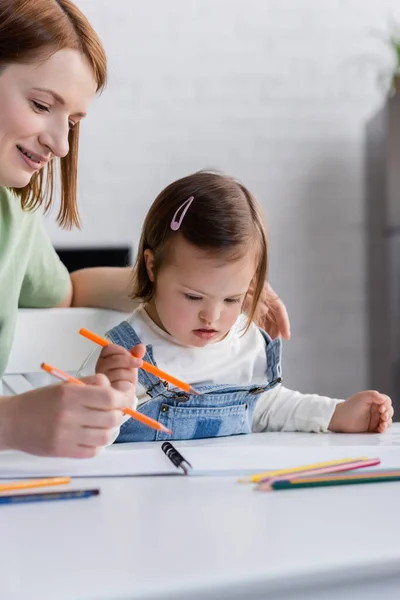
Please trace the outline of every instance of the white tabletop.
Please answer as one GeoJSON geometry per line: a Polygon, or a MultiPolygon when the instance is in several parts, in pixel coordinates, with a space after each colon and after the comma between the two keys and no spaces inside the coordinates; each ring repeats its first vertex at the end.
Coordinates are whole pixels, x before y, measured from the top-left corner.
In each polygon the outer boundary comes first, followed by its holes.
{"type": "MultiPolygon", "coordinates": [[[[229,478],[142,477],[137,478],[81,479],[71,487],[101,487],[101,495],[95,499],[0,507],[0,532],[1,597],[8,600],[104,600],[151,599],[198,600],[208,598],[254,599],[271,598],[306,600],[361,598],[365,600],[380,597],[398,599],[400,584],[400,483],[318,489],[262,494],[229,478]]],[[[383,446],[400,446],[400,426],[395,426],[387,435],[287,434],[261,434],[213,440],[215,444],[230,446],[271,444],[275,446],[334,445],[371,446],[371,457],[383,446]]]]}

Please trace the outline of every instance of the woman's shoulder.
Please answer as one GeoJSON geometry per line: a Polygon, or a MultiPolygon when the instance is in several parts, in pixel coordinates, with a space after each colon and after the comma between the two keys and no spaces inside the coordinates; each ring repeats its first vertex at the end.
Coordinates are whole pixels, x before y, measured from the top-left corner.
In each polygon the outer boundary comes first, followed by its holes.
{"type": "Polygon", "coordinates": [[[2,207],[9,207],[10,210],[18,210],[16,211],[22,210],[21,203],[19,199],[9,188],[0,186],[0,199],[2,207]]]}
{"type": "Polygon", "coordinates": [[[28,225],[37,220],[37,216],[36,211],[31,211],[23,210],[20,198],[13,193],[9,188],[4,187],[0,187],[0,215],[2,223],[10,226],[15,225],[19,228],[26,224],[28,225]]]}
{"type": "Polygon", "coordinates": [[[12,197],[15,197],[13,193],[10,189],[6,187],[0,186],[0,195],[1,199],[6,201],[10,201],[12,197]]]}

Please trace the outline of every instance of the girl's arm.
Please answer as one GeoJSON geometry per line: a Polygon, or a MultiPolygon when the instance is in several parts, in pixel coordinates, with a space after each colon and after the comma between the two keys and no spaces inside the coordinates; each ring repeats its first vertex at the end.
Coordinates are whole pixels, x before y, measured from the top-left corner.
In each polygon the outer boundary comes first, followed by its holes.
{"type": "Polygon", "coordinates": [[[327,432],[328,428],[337,405],[341,400],[334,399],[314,394],[303,394],[297,391],[290,390],[279,384],[271,390],[262,394],[257,403],[254,414],[252,428],[254,432],[271,431],[293,431],[316,432],[327,432]]]}

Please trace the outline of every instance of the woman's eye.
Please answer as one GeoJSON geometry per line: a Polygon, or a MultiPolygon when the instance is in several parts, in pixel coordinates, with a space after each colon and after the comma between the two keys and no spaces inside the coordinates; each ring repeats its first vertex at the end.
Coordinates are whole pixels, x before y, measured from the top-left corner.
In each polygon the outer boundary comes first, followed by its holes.
{"type": "Polygon", "coordinates": [[[194,301],[198,301],[202,299],[201,297],[192,295],[190,294],[185,294],[185,297],[189,300],[194,301]]]}
{"type": "Polygon", "coordinates": [[[240,302],[242,300],[239,298],[226,298],[225,301],[226,303],[231,304],[235,304],[240,302]]]}
{"type": "Polygon", "coordinates": [[[49,107],[36,101],[32,100],[32,103],[34,107],[37,111],[44,112],[50,112],[50,111],[49,107]]]}

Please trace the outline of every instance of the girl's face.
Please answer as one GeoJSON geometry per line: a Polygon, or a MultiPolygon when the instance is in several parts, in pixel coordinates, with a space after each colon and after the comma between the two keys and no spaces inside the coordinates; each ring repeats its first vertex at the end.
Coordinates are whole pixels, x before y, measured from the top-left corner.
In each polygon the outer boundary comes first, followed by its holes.
{"type": "Polygon", "coordinates": [[[0,185],[19,188],[27,185],[33,174],[41,169],[54,157],[64,157],[69,151],[68,136],[70,128],[74,127],[85,115],[88,105],[95,95],[97,86],[93,72],[86,58],[76,50],[64,49],[58,51],[45,61],[25,64],[8,64],[0,74],[0,185]]]}
{"type": "Polygon", "coordinates": [[[250,251],[242,258],[233,262],[226,261],[211,256],[190,244],[178,235],[170,252],[170,256],[167,264],[161,268],[156,277],[154,273],[153,254],[149,249],[145,251],[146,266],[150,278],[155,284],[155,294],[147,310],[154,322],[185,346],[202,347],[219,341],[225,337],[240,314],[245,297],[256,270],[256,255],[250,251]]]}

